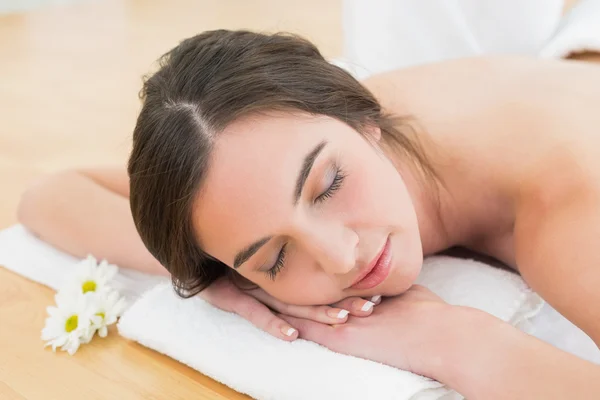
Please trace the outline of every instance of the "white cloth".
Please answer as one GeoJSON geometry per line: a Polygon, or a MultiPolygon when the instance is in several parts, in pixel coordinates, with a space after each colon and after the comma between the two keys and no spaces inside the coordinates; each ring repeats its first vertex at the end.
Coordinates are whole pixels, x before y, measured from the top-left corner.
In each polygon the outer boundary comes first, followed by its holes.
{"type": "Polygon", "coordinates": [[[399,68],[413,66],[448,59],[489,54],[537,54],[560,25],[563,0],[417,0],[344,0],[343,11],[344,50],[341,61],[360,70],[359,77],[399,68]]]}
{"type": "MultiPolygon", "coordinates": [[[[265,334],[240,317],[216,309],[198,298],[183,300],[176,297],[167,279],[120,268],[114,284],[132,305],[125,313],[118,325],[121,334],[157,351],[164,353],[240,391],[260,399],[319,399],[323,398],[366,399],[450,399],[461,398],[434,381],[373,362],[334,353],[313,343],[302,341],[287,343],[265,334]]],[[[418,282],[427,286],[451,303],[480,308],[559,347],[600,364],[600,352],[586,335],[533,294],[516,274],[471,261],[444,257],[432,257],[427,260],[418,282]]],[[[0,265],[35,281],[57,289],[80,260],[64,253],[37,238],[20,224],[0,232],[0,265]]]]}
{"type": "MultiPolygon", "coordinates": [[[[237,315],[218,310],[199,298],[179,299],[169,284],[158,286],[147,293],[124,314],[117,327],[122,335],[176,359],[237,390],[258,399],[299,400],[340,399],[350,400],[379,399],[462,399],[463,397],[434,381],[414,374],[377,363],[336,353],[314,343],[302,340],[291,343],[271,337],[237,315]]],[[[531,329],[530,320],[544,304],[543,300],[529,289],[520,277],[513,273],[473,261],[440,256],[427,259],[417,282],[428,287],[450,303],[482,309],[526,331],[531,329]]]]}
{"type": "Polygon", "coordinates": [[[549,39],[538,55],[545,58],[559,58],[568,56],[571,53],[590,51],[600,52],[600,0],[580,0],[567,14],[561,21],[560,25],[553,36],[549,39]]]}
{"type": "Polygon", "coordinates": [[[572,53],[586,50],[600,52],[600,0],[581,0],[563,17],[564,0],[447,0],[443,1],[435,0],[344,0],[344,13],[343,17],[344,43],[343,56],[334,62],[348,69],[359,79],[365,78],[372,74],[407,67],[456,58],[498,54],[515,54],[537,56],[548,58],[562,58],[572,53]]]}

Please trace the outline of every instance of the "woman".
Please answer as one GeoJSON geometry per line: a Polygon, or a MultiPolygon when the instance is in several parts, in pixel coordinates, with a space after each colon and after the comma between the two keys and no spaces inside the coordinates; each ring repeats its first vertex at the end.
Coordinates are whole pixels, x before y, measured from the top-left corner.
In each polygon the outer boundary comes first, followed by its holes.
{"type": "Polygon", "coordinates": [[[478,310],[448,305],[425,288],[413,285],[424,257],[458,246],[495,258],[518,271],[550,304],[600,344],[600,311],[597,307],[600,256],[595,247],[600,228],[600,160],[599,139],[600,69],[595,65],[571,61],[542,61],[525,58],[482,58],[451,61],[376,75],[360,83],[343,70],[327,62],[309,41],[290,35],[218,30],[187,39],[162,58],[160,69],[146,81],[142,94],[144,104],[137,121],[128,168],[129,189],[124,171],[103,175],[90,169],[82,172],[104,186],[103,190],[72,170],[41,182],[26,193],[20,207],[20,220],[46,240],[75,254],[83,249],[123,266],[159,272],[156,260],[167,268],[182,297],[201,293],[216,306],[241,314],[261,327],[289,341],[301,336],[340,352],[371,359],[437,379],[470,398],[596,398],[600,392],[600,367],[558,350],[478,310]],[[71,220],[51,221],[53,213],[39,205],[53,193],[77,189],[80,203],[96,201],[95,205],[69,207],[71,220]],[[67,226],[93,211],[104,226],[103,235],[57,232],[58,226],[67,226]],[[248,281],[262,288],[249,291],[237,289],[248,281]],[[379,296],[389,297],[376,307],[361,298],[380,300],[379,296]],[[131,214],[117,193],[130,197],[131,214]],[[280,312],[275,316],[250,296],[280,312]]]}

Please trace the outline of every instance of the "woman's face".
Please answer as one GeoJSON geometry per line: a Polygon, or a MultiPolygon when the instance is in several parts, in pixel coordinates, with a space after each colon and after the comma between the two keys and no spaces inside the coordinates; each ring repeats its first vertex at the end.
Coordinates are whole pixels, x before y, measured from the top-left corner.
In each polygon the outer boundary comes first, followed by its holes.
{"type": "Polygon", "coordinates": [[[236,121],[218,136],[205,183],[195,203],[194,224],[201,248],[279,300],[292,304],[307,305],[330,304],[350,296],[397,295],[410,287],[419,273],[423,258],[415,210],[403,180],[395,167],[379,148],[380,130],[372,129],[368,133],[373,145],[348,125],[331,118],[303,115],[278,114],[274,115],[257,115],[236,121]],[[380,253],[388,240],[391,259],[389,272],[381,283],[369,288],[353,287],[354,283],[380,253]]]}

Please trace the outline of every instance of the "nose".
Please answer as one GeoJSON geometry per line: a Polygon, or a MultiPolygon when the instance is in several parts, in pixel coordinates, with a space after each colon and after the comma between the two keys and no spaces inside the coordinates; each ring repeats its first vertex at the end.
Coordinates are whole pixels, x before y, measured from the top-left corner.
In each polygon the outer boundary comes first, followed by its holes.
{"type": "Polygon", "coordinates": [[[340,223],[329,222],[327,223],[311,224],[311,226],[306,226],[298,232],[298,238],[304,248],[319,264],[323,270],[329,274],[341,275],[346,274],[355,268],[358,254],[358,248],[359,238],[355,231],[347,227],[340,223]]]}

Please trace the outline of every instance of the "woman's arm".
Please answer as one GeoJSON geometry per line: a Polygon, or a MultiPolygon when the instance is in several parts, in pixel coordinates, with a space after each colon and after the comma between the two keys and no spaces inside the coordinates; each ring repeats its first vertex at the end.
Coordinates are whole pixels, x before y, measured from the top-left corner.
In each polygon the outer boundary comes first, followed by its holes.
{"type": "Polygon", "coordinates": [[[66,252],[77,257],[83,258],[89,253],[100,259],[105,259],[122,267],[134,269],[149,273],[167,275],[168,273],[148,251],[143,244],[134,225],[127,196],[129,190],[128,177],[125,168],[99,168],[91,169],[62,171],[39,179],[30,186],[22,196],[18,210],[19,221],[31,231],[45,241],[66,252]]]}
{"type": "Polygon", "coordinates": [[[560,350],[534,337],[524,333],[502,321],[478,311],[464,314],[456,323],[461,323],[463,330],[456,326],[461,332],[454,336],[455,343],[446,347],[446,368],[440,368],[435,378],[456,390],[468,399],[483,399],[487,400],[500,399],[578,399],[583,400],[600,398],[600,366],[560,350]]]}
{"type": "Polygon", "coordinates": [[[515,328],[509,324],[482,311],[472,308],[448,305],[426,288],[415,285],[402,295],[382,301],[368,319],[349,319],[346,324],[334,327],[316,322],[283,316],[287,321],[298,328],[300,337],[322,344],[334,351],[376,361],[433,378],[449,386],[470,400],[530,399],[559,400],[567,399],[590,400],[600,398],[600,366],[560,350],[515,328]]]}
{"type": "Polygon", "coordinates": [[[517,215],[517,223],[515,227],[515,248],[517,263],[520,272],[529,285],[558,311],[588,334],[600,346],[600,190],[593,184],[578,181],[579,173],[572,171],[570,184],[558,184],[551,192],[548,188],[529,193],[527,203],[522,205],[517,215]]]}

